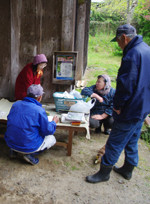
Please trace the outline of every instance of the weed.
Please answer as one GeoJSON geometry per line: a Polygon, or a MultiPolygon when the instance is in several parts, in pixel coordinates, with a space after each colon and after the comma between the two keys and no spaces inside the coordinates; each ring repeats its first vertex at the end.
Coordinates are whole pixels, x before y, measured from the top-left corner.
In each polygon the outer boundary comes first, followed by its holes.
{"type": "Polygon", "coordinates": [[[56,160],[52,161],[55,163],[53,164],[59,165],[60,163],[60,162],[56,160]]]}
{"type": "Polygon", "coordinates": [[[74,170],[78,170],[80,169],[74,166],[73,165],[71,169],[74,171],[74,170]]]}
{"type": "Polygon", "coordinates": [[[71,163],[67,162],[64,164],[68,167],[71,165],[69,164],[71,163]]]}

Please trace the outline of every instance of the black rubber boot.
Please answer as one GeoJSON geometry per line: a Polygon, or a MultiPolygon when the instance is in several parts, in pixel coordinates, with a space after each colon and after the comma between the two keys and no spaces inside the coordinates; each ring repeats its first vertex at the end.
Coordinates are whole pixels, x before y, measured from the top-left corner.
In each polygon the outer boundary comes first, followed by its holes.
{"type": "Polygon", "coordinates": [[[105,135],[109,135],[110,134],[110,130],[108,129],[107,128],[104,132],[105,135]]]}
{"type": "Polygon", "coordinates": [[[99,127],[95,129],[95,133],[97,134],[101,133],[101,128],[99,127]]]}
{"type": "Polygon", "coordinates": [[[113,170],[117,173],[124,177],[125,179],[130,180],[132,176],[132,172],[134,168],[134,166],[129,163],[126,161],[125,161],[123,166],[119,168],[116,166],[113,167],[113,170]]]}
{"type": "Polygon", "coordinates": [[[101,133],[101,128],[102,124],[100,124],[98,128],[95,129],[95,133],[97,134],[101,133]]]}
{"type": "Polygon", "coordinates": [[[86,177],[86,181],[90,183],[96,183],[101,182],[108,181],[110,177],[110,173],[112,169],[112,166],[106,166],[101,164],[100,170],[95,174],[90,176],[88,176],[86,177]]]}
{"type": "Polygon", "coordinates": [[[104,133],[105,135],[109,135],[110,134],[110,130],[108,129],[110,129],[110,125],[108,125],[105,121],[104,126],[104,133]]]}

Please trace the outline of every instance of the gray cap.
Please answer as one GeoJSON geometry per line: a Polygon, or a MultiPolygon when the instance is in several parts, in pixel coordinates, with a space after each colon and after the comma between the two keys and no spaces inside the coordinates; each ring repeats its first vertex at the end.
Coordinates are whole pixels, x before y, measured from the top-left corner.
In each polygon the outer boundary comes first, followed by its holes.
{"type": "Polygon", "coordinates": [[[40,84],[36,85],[37,84],[32,84],[32,85],[28,87],[27,92],[27,96],[30,94],[32,94],[35,98],[43,95],[44,91],[43,93],[43,88],[40,84]]]}
{"type": "Polygon", "coordinates": [[[133,26],[129,24],[124,24],[126,25],[122,25],[118,27],[116,33],[116,37],[111,40],[111,42],[115,42],[118,36],[122,36],[120,35],[124,34],[128,36],[132,35],[136,35],[136,30],[133,26]]]}

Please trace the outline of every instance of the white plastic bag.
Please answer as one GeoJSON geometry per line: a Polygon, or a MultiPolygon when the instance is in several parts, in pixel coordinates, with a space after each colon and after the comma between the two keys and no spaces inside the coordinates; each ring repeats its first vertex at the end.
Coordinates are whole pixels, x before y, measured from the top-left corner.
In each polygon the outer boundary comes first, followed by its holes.
{"type": "Polygon", "coordinates": [[[85,102],[81,100],[79,101],[75,104],[70,107],[69,111],[72,112],[84,113],[89,114],[91,108],[94,106],[96,99],[92,99],[90,100],[91,101],[85,102]]]}
{"type": "Polygon", "coordinates": [[[84,116],[84,113],[70,112],[69,111],[66,117],[66,120],[73,121],[80,121],[81,122],[84,116]]]}
{"type": "MultiPolygon", "coordinates": [[[[68,112],[68,114],[61,114],[61,123],[69,124],[73,121],[80,121],[80,120],[78,117],[77,120],[74,120],[74,117],[70,120],[67,119],[69,113],[70,113],[72,112],[68,112]]],[[[83,116],[81,120],[81,124],[85,124],[87,122],[85,118],[84,114],[83,112],[83,116]]],[[[73,114],[77,114],[79,113],[75,113],[73,114]]],[[[81,114],[82,114],[82,113],[81,112],[81,114]]],[[[76,118],[75,117],[75,119],[76,119],[76,118]]]]}
{"type": "Polygon", "coordinates": [[[74,96],[71,94],[70,94],[66,91],[62,93],[56,92],[52,95],[57,98],[58,97],[63,98],[67,98],[74,99],[74,96]]]}
{"type": "Polygon", "coordinates": [[[69,93],[75,97],[73,98],[80,99],[82,98],[82,95],[79,93],[81,92],[79,92],[74,89],[69,93]]]}

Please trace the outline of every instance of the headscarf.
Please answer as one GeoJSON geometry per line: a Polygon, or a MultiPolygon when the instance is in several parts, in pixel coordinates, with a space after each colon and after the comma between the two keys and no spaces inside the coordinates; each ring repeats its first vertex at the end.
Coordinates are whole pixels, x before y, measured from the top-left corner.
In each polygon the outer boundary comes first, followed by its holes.
{"type": "Polygon", "coordinates": [[[105,85],[104,89],[98,91],[99,93],[103,95],[107,95],[110,91],[111,85],[111,80],[109,76],[105,74],[101,75],[99,75],[98,78],[103,77],[105,81],[105,85]]]}

